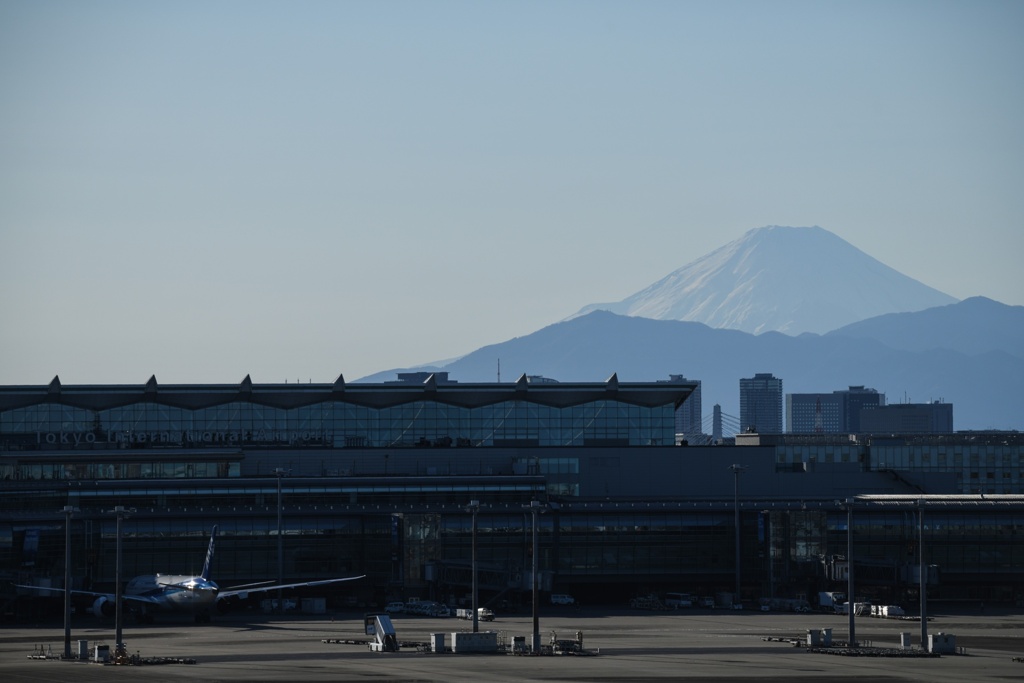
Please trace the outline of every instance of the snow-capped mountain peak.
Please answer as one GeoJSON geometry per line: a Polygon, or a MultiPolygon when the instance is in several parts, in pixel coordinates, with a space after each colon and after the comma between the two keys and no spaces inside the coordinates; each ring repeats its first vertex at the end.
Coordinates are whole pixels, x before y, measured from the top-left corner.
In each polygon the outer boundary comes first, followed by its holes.
{"type": "Polygon", "coordinates": [[[598,309],[636,317],[700,322],[716,328],[738,329],[755,334],[774,330],[795,336],[804,332],[823,333],[856,321],[888,313],[916,311],[957,302],[954,298],[897,272],[821,227],[768,226],[748,231],[745,235],[680,268],[618,303],[586,305],[576,316],[598,309]]]}

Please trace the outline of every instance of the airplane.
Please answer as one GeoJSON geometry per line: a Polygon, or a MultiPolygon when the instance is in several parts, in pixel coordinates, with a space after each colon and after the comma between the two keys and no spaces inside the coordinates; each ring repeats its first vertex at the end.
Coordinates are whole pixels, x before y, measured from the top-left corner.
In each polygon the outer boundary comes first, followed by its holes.
{"type": "MultiPolygon", "coordinates": [[[[366,575],[277,585],[270,581],[239,585],[223,591],[210,577],[218,526],[213,526],[203,569],[199,576],[157,574],[137,576],[129,581],[122,595],[123,603],[140,621],[151,622],[153,611],[193,613],[196,623],[208,623],[213,608],[222,613],[227,611],[229,598],[245,599],[250,593],[255,593],[301,587],[319,586],[360,579],[366,575]]],[[[110,616],[116,607],[114,594],[72,589],[72,595],[95,596],[91,611],[98,616],[110,616]]],[[[64,589],[22,585],[21,587],[64,593],[64,589]]]]}

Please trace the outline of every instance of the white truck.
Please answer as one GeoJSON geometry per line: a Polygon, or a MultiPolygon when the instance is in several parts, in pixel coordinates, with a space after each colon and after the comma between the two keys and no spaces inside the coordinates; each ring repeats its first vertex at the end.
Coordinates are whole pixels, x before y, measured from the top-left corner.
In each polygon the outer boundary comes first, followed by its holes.
{"type": "Polygon", "coordinates": [[[675,592],[671,592],[665,594],[664,605],[671,609],[687,608],[693,606],[695,600],[692,594],[675,592]]]}
{"type": "Polygon", "coordinates": [[[827,612],[839,612],[845,608],[840,607],[847,601],[845,592],[838,592],[828,591],[818,593],[818,603],[820,611],[827,612]]]}
{"type": "MultiPolygon", "coordinates": [[[[478,607],[478,621],[494,621],[494,615],[493,611],[485,607],[478,607]]],[[[460,607],[456,612],[457,618],[466,619],[472,619],[473,611],[471,608],[465,609],[460,607]]]]}

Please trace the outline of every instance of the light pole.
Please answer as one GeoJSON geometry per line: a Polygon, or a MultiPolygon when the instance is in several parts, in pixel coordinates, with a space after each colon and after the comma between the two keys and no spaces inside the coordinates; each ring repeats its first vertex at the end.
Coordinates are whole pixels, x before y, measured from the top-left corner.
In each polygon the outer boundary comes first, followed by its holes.
{"type": "Polygon", "coordinates": [[[71,518],[73,513],[78,511],[74,506],[65,506],[62,511],[65,516],[65,561],[64,584],[64,659],[71,659],[71,631],[70,627],[71,605],[71,566],[71,518]]]}
{"type": "Polygon", "coordinates": [[[928,651],[927,632],[926,583],[926,573],[924,539],[924,519],[925,501],[919,498],[918,503],[918,540],[919,562],[919,588],[920,610],[921,632],[921,646],[923,650],[928,651]]]}
{"type": "Polygon", "coordinates": [[[545,510],[546,506],[537,500],[531,500],[530,504],[522,506],[532,514],[532,568],[531,572],[532,592],[532,618],[533,624],[532,647],[532,655],[540,655],[540,638],[538,609],[539,605],[538,586],[538,553],[537,515],[545,510]]]}
{"type": "Polygon", "coordinates": [[[124,647],[122,635],[123,596],[122,589],[122,522],[124,517],[129,515],[135,510],[119,505],[112,510],[116,516],[116,554],[115,579],[115,660],[120,659],[124,654],[124,647]]]}
{"type": "MultiPolygon", "coordinates": [[[[279,585],[283,584],[283,547],[282,524],[282,477],[286,474],[286,470],[282,468],[275,468],[273,471],[277,478],[277,579],[279,585]]],[[[278,610],[280,614],[284,614],[283,589],[279,588],[277,592],[278,594],[278,610]]]]}
{"type": "Polygon", "coordinates": [[[466,509],[471,513],[472,517],[471,533],[472,539],[471,561],[472,585],[472,614],[473,632],[477,633],[479,629],[478,618],[478,585],[477,562],[477,547],[476,543],[477,529],[477,514],[480,508],[480,502],[477,500],[471,500],[466,509]]]}
{"type": "Polygon", "coordinates": [[[768,562],[768,590],[769,598],[774,599],[774,578],[773,543],[773,535],[770,512],[767,509],[761,512],[761,518],[765,527],[766,546],[767,550],[766,554],[768,562]]]}
{"type": "Polygon", "coordinates": [[[735,600],[740,601],[741,569],[740,532],[740,522],[738,492],[738,480],[740,472],[747,468],[738,464],[733,464],[729,466],[734,475],[734,517],[735,539],[735,600]]]}
{"type": "Polygon", "coordinates": [[[847,555],[848,577],[848,604],[849,640],[848,647],[852,648],[857,647],[855,632],[855,613],[854,580],[853,538],[852,527],[854,498],[846,498],[847,524],[847,555]]]}

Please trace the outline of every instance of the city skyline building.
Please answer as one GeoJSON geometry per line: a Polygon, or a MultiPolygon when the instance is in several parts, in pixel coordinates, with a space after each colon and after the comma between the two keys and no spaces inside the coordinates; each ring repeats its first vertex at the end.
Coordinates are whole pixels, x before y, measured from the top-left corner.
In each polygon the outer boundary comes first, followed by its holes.
{"type": "Polygon", "coordinates": [[[689,380],[683,374],[670,374],[668,382],[681,383],[690,383],[696,385],[690,395],[676,411],[675,416],[675,430],[677,435],[683,435],[683,438],[690,438],[694,436],[703,434],[703,424],[701,393],[701,380],[689,380]]]}
{"type": "Polygon", "coordinates": [[[850,386],[848,390],[841,392],[845,397],[846,431],[859,434],[862,430],[861,425],[861,410],[869,408],[874,408],[886,405],[885,395],[872,388],[867,388],[861,384],[856,386],[850,386]]]}
{"type": "Polygon", "coordinates": [[[944,434],[953,432],[953,404],[936,401],[931,403],[919,404],[891,404],[863,410],[860,414],[862,432],[866,433],[921,434],[944,434]]]}
{"type": "Polygon", "coordinates": [[[837,393],[786,394],[786,432],[796,434],[836,434],[845,431],[845,398],[837,393]]]}
{"type": "Polygon", "coordinates": [[[740,423],[741,431],[755,431],[759,433],[783,433],[783,381],[769,373],[756,373],[753,378],[740,378],[740,423]]]}
{"type": "Polygon", "coordinates": [[[885,396],[875,390],[862,386],[851,386],[846,390],[839,390],[828,393],[786,394],[786,432],[796,434],[818,434],[861,433],[861,410],[872,409],[885,404],[885,396]]]}

